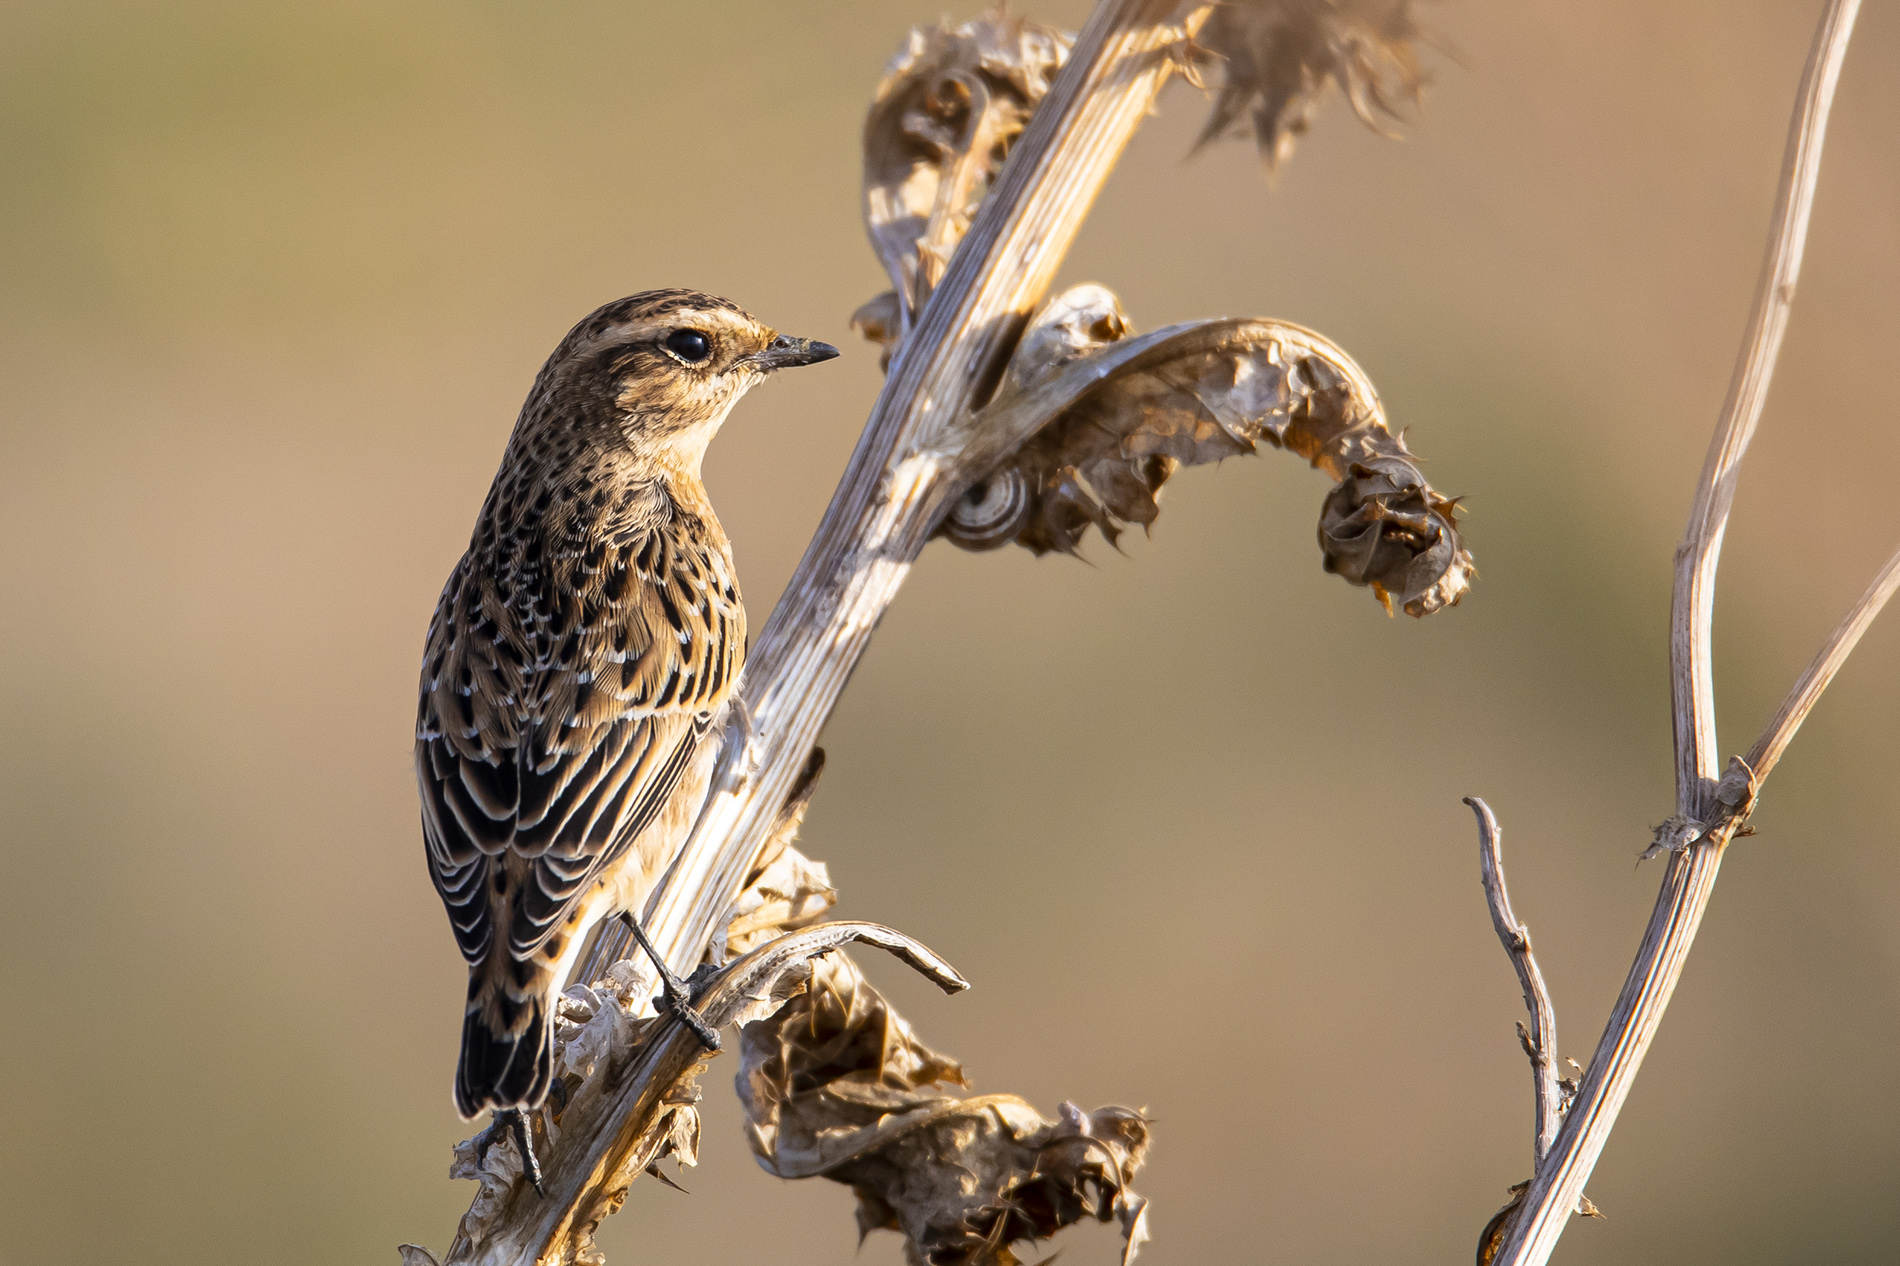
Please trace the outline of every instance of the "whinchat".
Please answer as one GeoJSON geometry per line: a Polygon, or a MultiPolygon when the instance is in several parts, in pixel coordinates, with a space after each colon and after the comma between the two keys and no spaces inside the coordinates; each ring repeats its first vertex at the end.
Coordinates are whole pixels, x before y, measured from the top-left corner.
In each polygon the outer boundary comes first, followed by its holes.
{"type": "Polygon", "coordinates": [[[594,923],[617,913],[637,912],[690,829],[705,794],[727,705],[733,698],[746,650],[746,621],[728,542],[700,480],[703,452],[739,397],[773,371],[838,356],[829,344],[779,335],[727,300],[683,289],[639,293],[596,310],[564,337],[534,381],[464,554],[444,587],[427,635],[415,745],[428,866],[470,973],[454,1101],[463,1118],[539,1107],[552,1085],[552,1001],[594,923]]]}

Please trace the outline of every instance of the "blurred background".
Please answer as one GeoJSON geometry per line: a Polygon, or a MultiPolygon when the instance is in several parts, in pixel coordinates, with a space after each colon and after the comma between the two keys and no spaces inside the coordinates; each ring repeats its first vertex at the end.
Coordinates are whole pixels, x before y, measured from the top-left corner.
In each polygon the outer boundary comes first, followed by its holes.
{"type": "MultiPolygon", "coordinates": [[[[857,221],[858,127],[871,90],[909,23],[937,19],[934,3],[702,4],[45,0],[0,8],[0,937],[8,1017],[0,1047],[0,1262],[391,1262],[402,1239],[444,1248],[473,1187],[447,1179],[462,968],[423,867],[409,749],[420,638],[536,368],[569,325],[601,301],[682,284],[730,295],[778,327],[845,346],[844,361],[768,384],[740,407],[707,464],[759,626],[819,517],[881,379],[846,318],[885,285],[857,221]]],[[[1464,0],[1426,10],[1444,46],[1424,113],[1394,142],[1360,127],[1338,99],[1272,183],[1240,142],[1185,158],[1206,106],[1176,85],[1109,185],[1063,276],[1111,285],[1143,328],[1205,315],[1278,315],[1323,330],[1358,357],[1443,491],[1464,494],[1482,581],[1461,608],[1415,623],[1319,571],[1313,525],[1327,482],[1283,453],[1180,474],[1153,535],[1076,560],[927,551],[825,733],[831,763],[803,836],[845,894],[840,913],[899,925],[949,957],[977,987],[947,1000],[874,954],[864,961],[932,1044],[963,1059],[981,1090],[1152,1110],[1153,1262],[1467,1261],[1480,1228],[1531,1164],[1519,989],[1486,919],[1467,795],[1485,795],[1503,819],[1514,895],[1556,994],[1563,1053],[1587,1062],[1662,877],[1635,856],[1672,805],[1665,644],[1670,559],[1749,310],[1791,103],[1819,1],[1464,0]]],[[[1803,730],[1731,858],[1676,1000],[1588,1192],[1609,1218],[1571,1226],[1562,1262],[1806,1263],[1900,1258],[1900,1104],[1888,1090],[1900,1041],[1900,616],[1888,613],[1803,730]]],[[[1727,540],[1715,642],[1723,752],[1741,749],[1900,535],[1891,447],[1900,394],[1900,12],[1871,4],[1845,66],[1795,319],[1727,540]]],[[[879,1231],[857,1251],[848,1189],[767,1178],[744,1150],[725,1060],[705,1079],[707,1134],[689,1197],[643,1181],[600,1237],[612,1261],[899,1262],[899,1237],[879,1231]]],[[[1112,1229],[1069,1232],[1065,1262],[1114,1261],[1112,1229]]],[[[1022,9],[1076,27],[1085,4],[1051,0],[1022,9]]]]}

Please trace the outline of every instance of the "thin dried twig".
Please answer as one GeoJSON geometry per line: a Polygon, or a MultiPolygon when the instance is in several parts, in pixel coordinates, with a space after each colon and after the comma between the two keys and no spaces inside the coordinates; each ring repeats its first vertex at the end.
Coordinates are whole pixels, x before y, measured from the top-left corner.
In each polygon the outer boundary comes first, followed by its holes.
{"type": "Polygon", "coordinates": [[[1743,459],[1763,409],[1795,295],[1818,178],[1829,112],[1860,0],[1831,0],[1819,24],[1798,94],[1786,149],[1772,231],[1747,332],[1697,487],[1692,511],[1677,556],[1671,620],[1671,660],[1677,775],[1677,812],[1686,818],[1700,818],[1720,771],[1714,711],[1711,648],[1712,607],[1721,547],[1743,459]]]}
{"type": "MultiPolygon", "coordinates": [[[[1658,833],[1671,858],[1642,946],[1555,1144],[1525,1195],[1495,1261],[1504,1266],[1543,1266],[1574,1211],[1672,995],[1710,897],[1727,843],[1752,807],[1760,776],[1739,760],[1718,780],[1710,646],[1714,580],[1740,464],[1759,418],[1788,318],[1817,180],[1827,119],[1859,0],[1831,0],[1817,29],[1794,110],[1775,217],[1750,326],[1697,489],[1689,525],[1678,552],[1671,624],[1672,687],[1678,812],[1658,833]]],[[[1778,756],[1781,744],[1893,585],[1892,563],[1784,708],[1791,720],[1780,738],[1761,749],[1778,756]]]]}
{"type": "Polygon", "coordinates": [[[1900,586],[1900,548],[1895,551],[1850,612],[1843,619],[1793,687],[1745,759],[1758,783],[1774,768],[1789,742],[1876,616],[1900,586]]]}
{"type": "Polygon", "coordinates": [[[1517,919],[1510,904],[1501,855],[1501,829],[1490,807],[1480,798],[1466,797],[1463,802],[1473,810],[1479,824],[1482,879],[1494,927],[1521,982],[1530,1019],[1528,1030],[1520,1023],[1518,1032],[1532,1066],[1535,1100],[1534,1167],[1542,1163],[1557,1136],[1564,1109],[1563,1093],[1557,1071],[1557,1046],[1555,1009],[1533,952],[1528,927],[1517,919]]]}
{"type": "MultiPolygon", "coordinates": [[[[1534,1085],[1533,1179],[1512,1186],[1507,1203],[1494,1215],[1480,1234],[1476,1266],[1491,1266],[1538,1172],[1544,1163],[1579,1084],[1574,1078],[1559,1078],[1556,1067],[1558,1050],[1554,1006],[1532,950],[1528,926],[1519,921],[1511,908],[1501,854],[1501,828],[1485,801],[1471,796],[1463,799],[1477,817],[1480,837],[1481,876],[1494,927],[1520,980],[1532,1024],[1517,1023],[1517,1034],[1530,1061],[1534,1085]]],[[[1578,1212],[1585,1216],[1602,1216],[1587,1197],[1579,1197],[1578,1212]]]]}

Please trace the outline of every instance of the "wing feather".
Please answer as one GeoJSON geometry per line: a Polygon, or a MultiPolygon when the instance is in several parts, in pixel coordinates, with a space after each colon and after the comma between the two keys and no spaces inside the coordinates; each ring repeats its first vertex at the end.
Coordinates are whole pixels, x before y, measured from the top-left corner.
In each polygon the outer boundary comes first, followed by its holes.
{"type": "Polygon", "coordinates": [[[446,586],[432,623],[421,686],[416,752],[427,860],[462,953],[475,966],[503,942],[515,962],[532,957],[558,932],[582,894],[619,860],[665,805],[725,701],[744,651],[744,618],[721,535],[698,519],[682,523],[666,515],[633,532],[623,524],[608,543],[559,538],[540,555],[499,562],[472,548],[446,586]]]}

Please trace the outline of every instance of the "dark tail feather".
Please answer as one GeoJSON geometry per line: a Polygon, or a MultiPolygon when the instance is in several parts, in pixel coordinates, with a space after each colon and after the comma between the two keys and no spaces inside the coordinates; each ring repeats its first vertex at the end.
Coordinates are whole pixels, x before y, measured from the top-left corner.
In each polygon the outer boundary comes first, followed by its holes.
{"type": "Polygon", "coordinates": [[[457,1109],[464,1119],[472,1119],[485,1110],[539,1106],[546,1098],[551,1084],[553,1053],[545,999],[537,998],[530,1003],[527,1024],[518,1034],[510,1035],[494,1032],[477,1007],[466,1014],[454,1096],[457,1109]]]}

